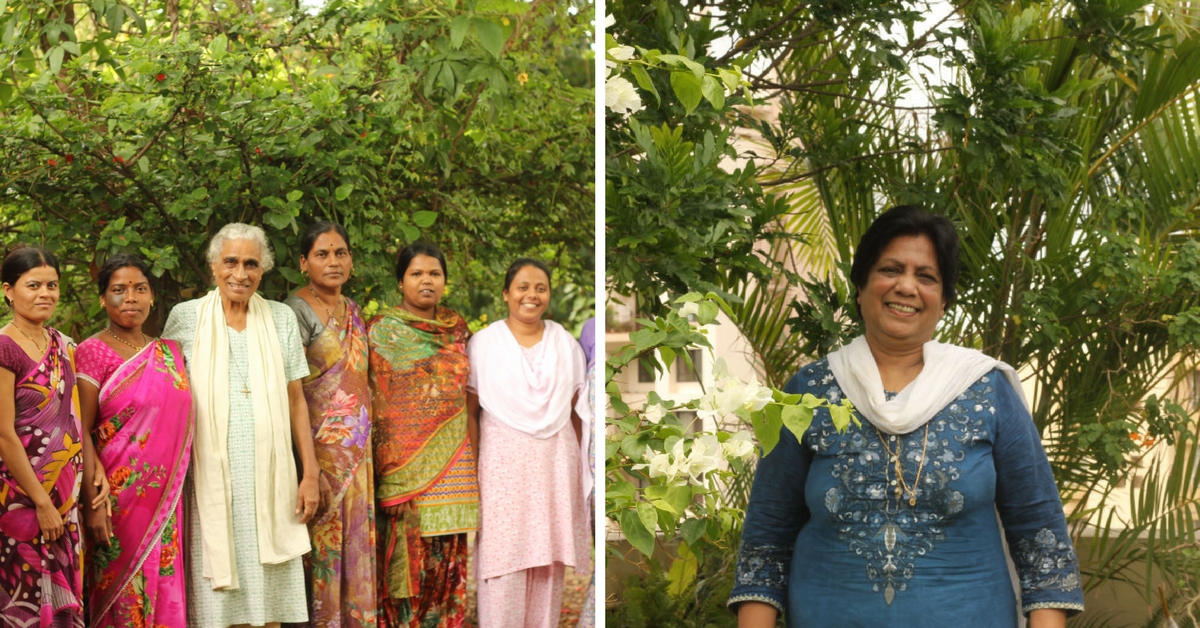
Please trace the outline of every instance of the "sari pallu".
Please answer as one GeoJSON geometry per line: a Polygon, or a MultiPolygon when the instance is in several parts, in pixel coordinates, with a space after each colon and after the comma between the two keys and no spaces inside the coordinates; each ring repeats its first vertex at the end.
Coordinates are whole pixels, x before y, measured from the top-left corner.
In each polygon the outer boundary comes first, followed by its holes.
{"type": "Polygon", "coordinates": [[[466,385],[470,367],[464,348],[470,333],[464,319],[450,309],[438,307],[436,320],[422,319],[397,306],[370,322],[372,392],[376,489],[380,507],[409,503],[415,505],[402,518],[379,514],[379,539],[381,625],[398,625],[438,616],[439,625],[452,625],[460,620],[465,589],[465,539],[449,539],[434,544],[430,537],[461,535],[478,527],[478,489],[475,479],[475,459],[467,440],[466,385]]]}
{"type": "Polygon", "coordinates": [[[308,523],[314,550],[304,558],[310,581],[310,626],[371,627],[376,626],[375,575],[375,519],[373,481],[370,454],[370,394],[367,381],[368,365],[366,327],[357,304],[348,300],[345,322],[332,318],[305,350],[311,374],[302,381],[308,406],[317,460],[332,490],[329,510],[319,519],[308,523]]]}
{"type": "Polygon", "coordinates": [[[81,479],[82,446],[73,362],[73,348],[60,333],[50,328],[50,346],[41,361],[35,364],[11,338],[0,334],[0,365],[15,373],[15,427],[34,472],[63,517],[65,533],[52,543],[43,542],[34,504],[24,493],[6,465],[0,462],[0,538],[5,551],[0,552],[0,623],[5,626],[82,627],[83,621],[81,608],[82,590],[79,519],[77,501],[81,479]]]}
{"type": "Polygon", "coordinates": [[[88,544],[88,627],[126,626],[183,626],[186,622],[185,592],[186,586],[181,552],[182,490],[189,463],[194,425],[190,388],[179,347],[172,341],[155,340],[117,368],[100,389],[97,420],[92,432],[97,454],[109,477],[113,535],[108,546],[88,544]]]}

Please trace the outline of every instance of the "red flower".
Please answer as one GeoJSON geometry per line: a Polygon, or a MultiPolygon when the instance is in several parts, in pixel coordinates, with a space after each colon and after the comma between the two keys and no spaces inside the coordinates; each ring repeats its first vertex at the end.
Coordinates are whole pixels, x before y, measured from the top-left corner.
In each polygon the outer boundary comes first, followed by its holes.
{"type": "Polygon", "coordinates": [[[57,166],[57,161],[52,158],[47,160],[48,165],[52,167],[57,166]]]}
{"type": "Polygon", "coordinates": [[[367,137],[367,133],[365,132],[364,131],[361,135],[361,138],[365,138],[367,137]]]}
{"type": "Polygon", "coordinates": [[[255,149],[256,154],[257,154],[261,155],[262,153],[261,148],[257,147],[255,149]]]}
{"type": "Polygon", "coordinates": [[[158,73],[155,78],[159,82],[163,82],[166,78],[166,77],[165,73],[158,73]]]}
{"type": "Polygon", "coordinates": [[[73,162],[73,155],[68,153],[65,157],[66,162],[69,164],[73,162]]]}
{"type": "Polygon", "coordinates": [[[123,164],[125,162],[124,161],[123,157],[119,156],[114,156],[113,160],[114,160],[115,163],[119,163],[123,164]]]}
{"type": "Polygon", "coordinates": [[[125,487],[126,482],[130,479],[132,472],[128,467],[123,466],[110,473],[109,477],[110,491],[112,495],[119,496],[122,491],[125,487]]]}

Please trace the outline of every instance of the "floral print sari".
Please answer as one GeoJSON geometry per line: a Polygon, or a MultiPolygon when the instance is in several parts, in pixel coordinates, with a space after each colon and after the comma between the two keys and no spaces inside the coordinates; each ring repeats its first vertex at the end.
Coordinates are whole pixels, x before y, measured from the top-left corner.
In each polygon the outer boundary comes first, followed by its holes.
{"type": "Polygon", "coordinates": [[[46,354],[37,364],[8,336],[0,334],[0,365],[15,374],[15,427],[34,472],[63,517],[64,533],[52,543],[43,541],[34,503],[22,490],[6,464],[0,463],[0,542],[5,549],[0,555],[0,625],[16,627],[79,627],[83,625],[79,511],[76,504],[81,480],[82,449],[80,424],[73,366],[73,347],[57,330],[49,329],[50,342],[46,354]]]}
{"type": "Polygon", "coordinates": [[[310,625],[321,627],[376,627],[374,491],[370,441],[370,395],[367,380],[368,363],[366,329],[359,306],[348,299],[347,313],[342,322],[331,317],[323,331],[309,343],[306,353],[311,374],[303,382],[318,463],[332,490],[330,507],[322,517],[309,523],[313,550],[305,559],[310,574],[311,594],[310,625]]]}
{"type": "Polygon", "coordinates": [[[185,582],[180,537],[183,510],[181,496],[190,458],[194,424],[191,393],[180,346],[172,340],[155,340],[110,372],[103,363],[121,362],[120,357],[99,339],[82,342],[79,351],[80,377],[100,387],[97,417],[92,433],[97,455],[109,477],[113,535],[108,546],[89,544],[87,567],[89,628],[177,626],[186,625],[185,582]]]}

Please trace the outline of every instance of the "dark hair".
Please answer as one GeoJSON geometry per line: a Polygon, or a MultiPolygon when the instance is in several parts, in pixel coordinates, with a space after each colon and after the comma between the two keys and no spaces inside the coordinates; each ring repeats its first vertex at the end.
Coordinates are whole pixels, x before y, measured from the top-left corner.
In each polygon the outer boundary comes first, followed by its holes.
{"type": "MultiPolygon", "coordinates": [[[[116,254],[107,259],[98,272],[97,283],[100,295],[104,294],[109,286],[113,274],[121,268],[132,267],[138,269],[152,285],[153,278],[149,266],[139,257],[129,254],[116,254]]],[[[150,289],[153,293],[153,284],[150,289]]]]}
{"type": "Polygon", "coordinates": [[[54,254],[44,248],[28,245],[18,244],[0,263],[0,282],[15,285],[19,278],[32,269],[43,266],[49,266],[59,273],[58,261],[54,254]]]}
{"type": "Polygon", "coordinates": [[[853,302],[857,303],[858,291],[866,285],[870,270],[878,260],[884,248],[896,238],[902,236],[925,236],[931,241],[937,257],[938,267],[942,280],[942,296],[947,308],[954,303],[956,296],[956,284],[959,272],[959,241],[957,232],[950,220],[945,217],[927,212],[920,205],[902,205],[891,208],[876,218],[863,235],[855,252],[850,278],[855,290],[853,302]]]}
{"type": "Polygon", "coordinates": [[[449,280],[445,258],[439,247],[429,242],[419,241],[410,244],[403,249],[398,256],[395,274],[398,282],[402,281],[405,274],[412,260],[419,255],[424,255],[435,258],[439,262],[443,272],[443,276],[449,280]]]}
{"type": "Polygon", "coordinates": [[[536,259],[523,257],[516,260],[509,266],[506,272],[503,290],[507,291],[517,273],[523,268],[529,266],[533,266],[541,270],[546,274],[548,282],[548,287],[550,287],[550,282],[551,274],[549,269],[546,264],[536,259]]]}
{"type": "Polygon", "coordinates": [[[335,232],[342,237],[348,249],[350,246],[350,239],[347,232],[341,225],[328,221],[322,220],[311,224],[302,235],[300,241],[300,252],[303,257],[307,257],[310,253],[317,239],[322,235],[331,231],[335,232]]]}

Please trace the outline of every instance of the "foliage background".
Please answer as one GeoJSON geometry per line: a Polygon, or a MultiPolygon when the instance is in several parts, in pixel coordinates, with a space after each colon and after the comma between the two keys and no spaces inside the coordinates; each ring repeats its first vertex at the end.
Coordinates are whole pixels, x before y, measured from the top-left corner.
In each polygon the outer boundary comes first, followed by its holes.
{"type": "Polygon", "coordinates": [[[594,265],[594,129],[591,35],[594,9],[588,0],[334,0],[317,8],[280,0],[213,2],[198,0],[94,0],[87,2],[0,0],[0,232],[5,248],[18,241],[40,243],[57,252],[65,265],[63,298],[54,324],[75,337],[85,337],[100,324],[92,275],[107,256],[122,250],[148,258],[160,283],[159,325],[173,303],[207,289],[210,276],[202,255],[208,239],[224,223],[239,221],[263,225],[272,241],[279,271],[266,274],[260,291],[269,298],[280,298],[299,284],[298,235],[313,219],[341,222],[351,234],[356,269],[347,294],[361,302],[395,303],[394,254],[420,236],[438,243],[448,255],[450,283],[444,302],[478,323],[507,315],[500,297],[504,268],[523,254],[546,259],[553,269],[556,296],[550,315],[574,327],[592,314],[594,265]]]}
{"type": "MultiPolygon", "coordinates": [[[[608,290],[638,296],[638,307],[661,315],[660,296],[712,290],[732,302],[734,322],[752,345],[763,380],[778,387],[802,363],[824,354],[858,333],[849,309],[848,264],[860,234],[881,210],[901,203],[920,203],[953,219],[963,239],[963,267],[958,302],[939,328],[939,339],[981,349],[1031,374],[1034,414],[1048,452],[1083,559],[1086,590],[1117,582],[1153,604],[1156,583],[1165,581],[1173,610],[1187,616],[1200,598],[1200,555],[1193,532],[1200,507],[1196,461],[1195,351],[1200,344],[1200,107],[1199,16],[1193,3],[1116,0],[934,3],[907,1],[767,2],[754,0],[612,1],[614,40],[637,49],[619,71],[636,81],[644,108],[627,117],[610,111],[606,121],[608,290]],[[673,68],[652,60],[664,53],[681,55],[710,75],[734,68],[752,89],[688,102],[673,68]],[[725,164],[708,152],[709,137],[741,141],[714,143],[725,164]]],[[[688,583],[711,588],[721,572],[702,568],[688,581],[675,581],[680,609],[696,608],[688,583]]],[[[625,451],[610,446],[609,474],[646,481],[625,451]]],[[[618,440],[647,429],[643,408],[627,410],[618,440]]],[[[713,543],[733,553],[739,535],[733,530],[713,543]]],[[[1084,613],[1072,625],[1104,625],[1105,618],[1084,613]]],[[[700,625],[708,621],[683,614],[680,625],[700,625]]],[[[667,533],[662,549],[679,539],[667,533]]],[[[644,590],[655,588],[649,570],[644,590]]]]}

